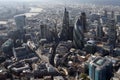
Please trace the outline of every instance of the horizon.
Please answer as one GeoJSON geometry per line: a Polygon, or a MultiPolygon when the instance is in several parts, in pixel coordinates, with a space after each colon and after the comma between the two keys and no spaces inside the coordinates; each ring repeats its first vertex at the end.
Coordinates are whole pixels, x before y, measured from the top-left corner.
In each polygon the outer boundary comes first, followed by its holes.
{"type": "Polygon", "coordinates": [[[11,1],[18,2],[70,2],[68,1],[72,2],[76,2],[74,1],[79,2],[97,2],[95,1],[100,2],[105,2],[103,1],[107,2],[106,1],[112,2],[110,1],[115,2],[120,2],[120,0],[56,0],[58,1],[54,0],[19,0],[21,1],[13,0],[3,0],[5,1],[1,0],[0,1],[6,2],[10,2],[8,1],[13,2],[11,1]]]}

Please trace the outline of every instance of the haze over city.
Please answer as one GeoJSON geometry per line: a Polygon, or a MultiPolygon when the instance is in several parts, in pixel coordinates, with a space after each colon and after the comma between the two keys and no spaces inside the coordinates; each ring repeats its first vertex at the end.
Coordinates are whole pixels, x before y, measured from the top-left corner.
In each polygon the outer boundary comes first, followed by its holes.
{"type": "Polygon", "coordinates": [[[120,5],[120,0],[3,0],[5,1],[1,0],[0,1],[7,2],[13,2],[11,1],[18,2],[43,2],[56,3],[62,3],[66,2],[71,3],[90,3],[99,4],[103,4],[116,5],[120,5]]]}
{"type": "Polygon", "coordinates": [[[4,0],[0,0],[0,80],[120,80],[120,0],[4,0]]]}

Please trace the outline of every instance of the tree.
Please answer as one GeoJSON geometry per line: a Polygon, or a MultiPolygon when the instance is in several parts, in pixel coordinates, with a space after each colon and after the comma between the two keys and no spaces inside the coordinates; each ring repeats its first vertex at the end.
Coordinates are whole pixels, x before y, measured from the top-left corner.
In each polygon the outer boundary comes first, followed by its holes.
{"type": "Polygon", "coordinates": [[[86,74],[82,73],[81,72],[80,77],[81,79],[84,80],[90,80],[87,76],[86,74]]]}

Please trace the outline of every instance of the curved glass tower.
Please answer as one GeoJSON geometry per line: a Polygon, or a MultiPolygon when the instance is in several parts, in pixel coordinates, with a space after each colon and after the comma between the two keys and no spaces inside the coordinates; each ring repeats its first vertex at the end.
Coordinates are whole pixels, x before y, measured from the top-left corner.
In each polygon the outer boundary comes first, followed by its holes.
{"type": "Polygon", "coordinates": [[[83,28],[81,27],[83,27],[81,23],[80,19],[78,19],[75,24],[74,26],[73,35],[73,42],[76,48],[81,49],[84,47],[84,37],[83,28]]]}

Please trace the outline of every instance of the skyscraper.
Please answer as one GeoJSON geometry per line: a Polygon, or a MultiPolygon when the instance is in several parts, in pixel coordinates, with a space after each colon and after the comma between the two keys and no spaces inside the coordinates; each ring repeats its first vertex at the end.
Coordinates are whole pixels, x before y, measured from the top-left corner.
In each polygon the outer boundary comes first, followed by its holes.
{"type": "Polygon", "coordinates": [[[40,37],[46,39],[47,26],[45,25],[40,25],[40,37]]]}
{"type": "Polygon", "coordinates": [[[111,18],[115,18],[115,14],[113,10],[111,13],[111,18]]]}
{"type": "Polygon", "coordinates": [[[100,21],[102,19],[99,19],[97,23],[97,29],[96,34],[99,39],[102,39],[103,35],[103,28],[100,21]]]}
{"type": "MultiPolygon", "coordinates": [[[[53,36],[53,32],[51,31],[50,30],[48,26],[44,24],[41,24],[40,27],[40,38],[43,39],[47,39],[47,41],[52,41],[53,36]]],[[[55,35],[55,34],[54,33],[54,35],[55,35]]]]}
{"type": "Polygon", "coordinates": [[[89,63],[89,75],[91,79],[92,80],[110,80],[110,78],[112,75],[112,64],[110,60],[107,58],[97,57],[89,63]]]}
{"type": "Polygon", "coordinates": [[[87,30],[86,25],[86,16],[85,12],[82,12],[79,19],[77,20],[74,26],[73,35],[73,42],[76,48],[82,49],[84,46],[84,32],[88,31],[87,30]]]}
{"type": "Polygon", "coordinates": [[[26,21],[25,20],[26,16],[24,15],[17,15],[14,17],[15,19],[17,30],[18,30],[22,31],[26,23],[25,24],[26,21]]]}
{"type": "Polygon", "coordinates": [[[104,17],[107,18],[108,17],[108,13],[107,10],[104,10],[104,17]]]}
{"type": "Polygon", "coordinates": [[[60,36],[60,39],[63,40],[68,40],[69,34],[69,13],[66,8],[65,8],[63,20],[62,29],[60,36]]]}
{"type": "Polygon", "coordinates": [[[118,23],[120,23],[120,14],[117,14],[115,17],[115,21],[118,23]]]}
{"type": "MultiPolygon", "coordinates": [[[[73,35],[73,42],[76,48],[81,49],[84,47],[84,31],[85,27],[84,29],[83,24],[84,23],[81,18],[82,18],[84,17],[80,17],[76,22],[74,26],[73,35]]],[[[82,15],[81,14],[81,16],[82,16],[82,15]]]]}
{"type": "Polygon", "coordinates": [[[14,16],[14,18],[16,23],[17,31],[19,34],[20,35],[15,34],[20,37],[18,38],[21,40],[23,40],[24,36],[24,32],[25,34],[24,29],[24,28],[26,24],[26,19],[25,21],[26,16],[22,14],[20,15],[18,15],[14,16]]]}
{"type": "Polygon", "coordinates": [[[115,25],[115,21],[116,20],[112,19],[109,21],[109,25],[108,38],[109,36],[108,43],[109,45],[114,48],[116,43],[117,35],[116,26],[115,25]]]}
{"type": "Polygon", "coordinates": [[[81,23],[83,32],[86,32],[87,31],[86,24],[86,16],[85,12],[82,12],[80,18],[81,23]]]}

